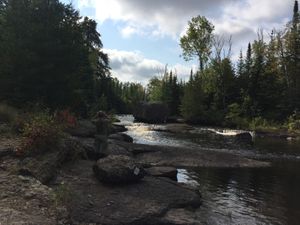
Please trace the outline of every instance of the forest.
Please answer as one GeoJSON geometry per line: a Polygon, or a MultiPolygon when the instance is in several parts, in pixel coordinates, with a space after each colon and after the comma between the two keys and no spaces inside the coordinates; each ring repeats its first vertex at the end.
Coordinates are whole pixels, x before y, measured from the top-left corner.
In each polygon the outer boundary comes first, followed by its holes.
{"type": "Polygon", "coordinates": [[[289,123],[292,128],[299,129],[300,86],[300,18],[297,0],[290,22],[280,30],[273,30],[268,34],[262,30],[257,31],[257,39],[248,45],[246,53],[241,51],[238,61],[232,59],[232,47],[231,38],[226,38],[215,35],[213,24],[203,16],[197,16],[188,21],[188,31],[179,39],[183,58],[188,61],[194,59],[198,61],[199,67],[197,71],[191,70],[189,81],[178,80],[176,71],[170,71],[167,66],[162,74],[151,79],[146,87],[138,83],[123,83],[111,75],[108,55],[103,52],[103,45],[96,21],[80,15],[71,4],[64,4],[57,0],[0,0],[0,102],[19,108],[29,108],[38,104],[53,110],[68,109],[82,117],[88,117],[100,109],[117,113],[132,113],[136,104],[141,101],[162,102],[168,106],[171,115],[183,117],[187,122],[210,125],[218,125],[245,128],[251,126],[272,126],[289,123]]]}
{"type": "Polygon", "coordinates": [[[163,76],[151,79],[148,85],[148,99],[154,101],[161,101],[167,104],[173,115],[182,115],[188,122],[209,125],[219,125],[242,128],[273,127],[284,123],[291,129],[299,129],[300,85],[300,22],[298,2],[295,2],[292,20],[286,26],[280,30],[273,29],[267,36],[263,30],[257,31],[257,38],[253,43],[249,43],[246,52],[240,52],[240,56],[237,62],[233,61],[231,50],[232,46],[231,38],[227,39],[214,34],[214,25],[201,15],[193,18],[189,21],[187,33],[179,40],[183,52],[182,56],[187,60],[196,59],[199,63],[199,69],[191,72],[188,82],[178,81],[176,75],[166,69],[163,76]]]}

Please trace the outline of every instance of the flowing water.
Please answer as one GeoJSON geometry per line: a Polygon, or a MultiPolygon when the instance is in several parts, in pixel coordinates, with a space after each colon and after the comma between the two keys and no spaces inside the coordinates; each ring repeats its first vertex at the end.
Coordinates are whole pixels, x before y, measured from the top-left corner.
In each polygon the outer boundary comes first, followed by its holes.
{"type": "Polygon", "coordinates": [[[133,137],[136,143],[159,145],[181,146],[202,149],[210,149],[214,151],[230,152],[248,157],[267,160],[272,162],[272,167],[268,168],[240,169],[230,169],[202,168],[190,170],[182,169],[178,169],[178,178],[179,182],[185,182],[199,189],[204,203],[196,213],[197,217],[202,224],[221,225],[234,224],[245,225],[260,224],[296,225],[300,224],[300,142],[282,139],[266,138],[255,138],[253,145],[236,142],[233,135],[238,131],[229,130],[225,131],[204,127],[196,127],[189,133],[172,134],[167,132],[155,131],[159,127],[160,129],[167,125],[153,125],[141,123],[134,123],[132,116],[127,115],[118,117],[121,121],[128,129],[127,134],[133,137]]]}

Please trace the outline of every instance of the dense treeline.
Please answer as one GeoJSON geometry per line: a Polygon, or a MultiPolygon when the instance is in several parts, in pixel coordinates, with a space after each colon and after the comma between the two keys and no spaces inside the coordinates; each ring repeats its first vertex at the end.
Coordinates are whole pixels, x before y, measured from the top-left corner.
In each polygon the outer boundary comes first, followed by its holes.
{"type": "Polygon", "coordinates": [[[146,99],[151,102],[162,102],[166,104],[167,105],[171,115],[179,115],[180,111],[179,108],[180,104],[180,100],[183,94],[183,87],[184,85],[182,81],[179,82],[176,74],[173,74],[173,72],[168,70],[167,65],[164,72],[160,77],[153,77],[149,82],[147,86],[147,92],[146,99]]]}
{"type": "Polygon", "coordinates": [[[56,0],[0,0],[0,101],[23,108],[28,103],[34,104],[39,103],[52,109],[69,108],[85,117],[92,111],[100,108],[108,110],[128,111],[133,103],[143,98],[143,92],[141,86],[137,84],[122,84],[110,76],[109,60],[107,55],[102,50],[103,46],[98,32],[96,22],[86,17],[82,18],[71,4],[64,4],[56,0]]]}
{"type": "Polygon", "coordinates": [[[199,62],[199,71],[191,74],[189,81],[183,85],[175,81],[176,85],[170,89],[175,90],[183,88],[183,94],[169,95],[162,97],[163,93],[173,93],[164,88],[156,89],[164,83],[168,83],[168,76],[162,80],[152,79],[149,84],[150,100],[161,100],[169,104],[165,99],[171,99],[175,97],[171,102],[176,102],[177,109],[171,111],[181,113],[189,122],[246,127],[251,121],[262,122],[284,122],[291,114],[295,117],[299,116],[297,112],[300,108],[300,19],[298,5],[298,1],[295,1],[293,18],[282,31],[273,31],[266,40],[263,31],[258,31],[258,38],[253,43],[249,43],[245,57],[241,51],[239,59],[235,66],[231,58],[231,40],[227,41],[213,34],[214,26],[204,17],[198,16],[189,21],[187,33],[180,39],[180,45],[183,51],[183,57],[187,60],[197,58],[199,62]]]}

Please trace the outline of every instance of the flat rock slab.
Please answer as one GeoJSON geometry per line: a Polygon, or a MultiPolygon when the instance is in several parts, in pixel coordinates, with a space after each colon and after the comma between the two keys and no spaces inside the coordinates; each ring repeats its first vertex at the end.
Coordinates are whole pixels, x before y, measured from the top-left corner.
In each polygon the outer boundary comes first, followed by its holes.
{"type": "MultiPolygon", "coordinates": [[[[165,215],[172,209],[184,208],[189,207],[196,208],[200,206],[200,195],[197,193],[168,179],[148,177],[146,177],[138,183],[129,185],[118,186],[108,186],[101,183],[95,178],[92,170],[93,162],[87,161],[79,161],[74,164],[66,165],[63,169],[55,182],[57,184],[63,182],[69,189],[73,196],[69,203],[69,208],[72,219],[74,223],[88,224],[115,225],[152,225],[167,224],[162,221],[166,221],[165,215]]],[[[171,225],[175,223],[167,223],[171,225]]]]}
{"type": "Polygon", "coordinates": [[[50,188],[42,184],[34,178],[12,175],[7,174],[9,173],[0,172],[0,224],[7,225],[41,225],[70,224],[66,208],[57,206],[53,198],[54,194],[50,188]]]}
{"type": "Polygon", "coordinates": [[[158,146],[153,146],[138,144],[132,144],[123,142],[118,144],[124,146],[131,152],[135,153],[135,159],[146,167],[161,166],[167,166],[179,168],[192,167],[205,167],[228,168],[245,168],[268,167],[272,164],[269,163],[250,159],[234,154],[199,148],[184,148],[180,147],[158,146]]]}

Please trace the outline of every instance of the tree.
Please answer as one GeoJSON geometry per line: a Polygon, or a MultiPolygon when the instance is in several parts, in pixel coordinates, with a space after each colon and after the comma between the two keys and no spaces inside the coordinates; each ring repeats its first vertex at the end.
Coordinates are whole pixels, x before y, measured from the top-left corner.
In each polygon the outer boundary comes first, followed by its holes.
{"type": "Polygon", "coordinates": [[[190,80],[186,85],[184,89],[184,94],[182,98],[181,111],[182,116],[188,121],[191,122],[199,122],[204,120],[205,118],[204,113],[204,106],[203,102],[204,98],[204,93],[202,87],[202,83],[201,79],[199,75],[196,75],[193,80],[190,80]]]}
{"type": "Polygon", "coordinates": [[[204,16],[198,16],[191,19],[188,23],[188,28],[186,33],[180,40],[180,45],[182,49],[184,59],[188,61],[192,59],[196,56],[199,61],[199,67],[200,71],[204,71],[204,67],[207,62],[209,58],[213,37],[213,33],[214,27],[204,16]]]}
{"type": "Polygon", "coordinates": [[[57,0],[33,0],[29,1],[9,0],[10,1],[1,0],[0,5],[0,58],[1,62],[0,67],[0,85],[1,99],[13,104],[20,106],[29,102],[34,103],[39,102],[53,109],[58,108],[70,107],[86,114],[87,111],[95,101],[95,89],[96,78],[107,71],[108,67],[108,56],[101,51],[102,47],[100,36],[96,29],[96,22],[87,18],[82,20],[78,12],[69,4],[65,5],[57,0]]]}

